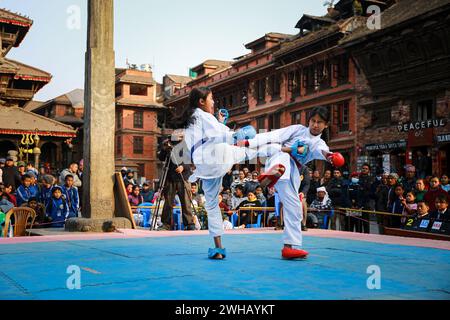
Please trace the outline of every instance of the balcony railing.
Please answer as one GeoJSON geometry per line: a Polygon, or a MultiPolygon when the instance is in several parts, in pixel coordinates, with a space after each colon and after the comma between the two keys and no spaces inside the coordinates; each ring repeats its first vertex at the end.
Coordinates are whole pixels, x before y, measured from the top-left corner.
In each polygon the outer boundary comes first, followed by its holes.
{"type": "Polygon", "coordinates": [[[232,117],[247,113],[249,108],[248,104],[244,104],[246,105],[237,106],[233,106],[233,107],[228,109],[231,118],[232,117]]]}
{"type": "Polygon", "coordinates": [[[0,36],[2,40],[2,41],[11,42],[15,42],[17,38],[17,35],[12,33],[0,32],[0,36]]]}
{"type": "Polygon", "coordinates": [[[16,89],[8,88],[6,91],[6,97],[14,98],[18,99],[22,99],[26,100],[28,99],[32,99],[34,95],[34,93],[32,90],[22,89],[16,89]]]}

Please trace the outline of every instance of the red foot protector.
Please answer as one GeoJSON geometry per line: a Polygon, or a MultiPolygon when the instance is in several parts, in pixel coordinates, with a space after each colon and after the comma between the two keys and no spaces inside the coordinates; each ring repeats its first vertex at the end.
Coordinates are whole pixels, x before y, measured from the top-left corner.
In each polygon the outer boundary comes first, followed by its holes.
{"type": "Polygon", "coordinates": [[[333,165],[338,168],[343,166],[345,164],[345,160],[341,153],[337,152],[336,153],[332,153],[328,158],[333,165]]]}
{"type": "Polygon", "coordinates": [[[266,172],[262,174],[258,177],[258,182],[259,180],[261,188],[267,187],[271,188],[275,185],[284,173],[285,171],[285,167],[281,164],[277,164],[271,168],[266,172]]]}
{"type": "Polygon", "coordinates": [[[282,250],[282,257],[285,259],[301,259],[306,258],[309,253],[308,252],[303,250],[285,247],[282,250]]]}

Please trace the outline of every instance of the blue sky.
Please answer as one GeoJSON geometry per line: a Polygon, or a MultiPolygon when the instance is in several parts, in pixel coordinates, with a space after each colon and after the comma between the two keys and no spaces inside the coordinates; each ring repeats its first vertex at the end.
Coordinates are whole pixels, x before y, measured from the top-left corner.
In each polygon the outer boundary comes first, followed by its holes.
{"type": "MultiPolygon", "coordinates": [[[[141,64],[150,63],[153,67],[154,77],[160,83],[164,74],[173,74],[188,75],[188,69],[207,59],[231,60],[248,52],[243,45],[252,41],[269,32],[277,32],[295,34],[298,30],[294,28],[303,13],[321,15],[326,14],[326,8],[323,4],[324,0],[280,0],[276,1],[260,0],[175,0],[167,1],[145,0],[115,0],[115,50],[117,67],[125,67],[127,57],[130,63],[141,64]]],[[[7,57],[45,70],[53,75],[52,81],[35,96],[35,100],[47,100],[77,88],[82,88],[84,84],[84,56],[86,49],[86,14],[87,0],[0,0],[0,7],[29,16],[35,22],[19,48],[13,48],[7,57]],[[80,24],[76,25],[78,15],[80,24]]]]}

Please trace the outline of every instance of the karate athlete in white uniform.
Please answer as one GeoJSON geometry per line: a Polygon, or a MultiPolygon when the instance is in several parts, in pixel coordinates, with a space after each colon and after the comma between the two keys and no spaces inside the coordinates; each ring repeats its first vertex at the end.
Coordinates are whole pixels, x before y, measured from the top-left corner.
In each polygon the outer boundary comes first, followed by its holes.
{"type": "Polygon", "coordinates": [[[194,174],[188,179],[191,183],[201,179],[206,200],[204,205],[208,215],[208,227],[210,235],[214,238],[215,247],[209,249],[208,255],[209,259],[224,259],[227,251],[222,246],[221,237],[224,232],[223,227],[223,220],[219,205],[218,198],[224,175],[236,164],[248,159],[256,157],[257,150],[239,147],[235,145],[238,141],[253,138],[257,132],[251,127],[245,127],[235,132],[220,122],[214,116],[214,103],[212,92],[207,88],[194,88],[190,94],[189,106],[176,118],[182,120],[181,124],[175,126],[179,128],[184,128],[184,141],[174,149],[175,153],[182,153],[182,159],[177,160],[177,163],[191,164],[195,165],[194,174]]]}
{"type": "MultiPolygon", "coordinates": [[[[303,207],[299,198],[298,192],[301,183],[300,176],[300,167],[313,160],[326,160],[337,166],[342,166],[344,163],[342,155],[330,152],[329,148],[321,138],[322,131],[328,127],[329,117],[328,110],[322,106],[312,110],[309,121],[309,128],[301,125],[295,125],[265,133],[259,134],[254,138],[247,141],[238,141],[237,146],[245,146],[252,149],[258,149],[274,143],[273,148],[278,148],[280,152],[269,154],[266,164],[266,168],[270,168],[265,174],[261,175],[260,181],[262,186],[275,186],[284,209],[284,226],[282,257],[286,259],[305,258],[309,252],[294,247],[302,247],[302,235],[301,224],[303,213],[303,207]]],[[[257,152],[260,157],[261,152],[257,152]]]]}

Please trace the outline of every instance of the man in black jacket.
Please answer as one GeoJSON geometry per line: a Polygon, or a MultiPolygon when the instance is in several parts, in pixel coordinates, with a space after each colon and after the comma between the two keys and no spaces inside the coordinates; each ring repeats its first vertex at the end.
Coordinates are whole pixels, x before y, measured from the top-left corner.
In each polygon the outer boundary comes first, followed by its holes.
{"type": "MultiPolygon", "coordinates": [[[[191,196],[192,198],[190,185],[187,181],[189,177],[192,173],[190,165],[181,165],[177,166],[174,161],[172,156],[169,161],[169,166],[165,184],[163,194],[165,200],[161,220],[163,224],[161,230],[171,230],[171,220],[175,195],[178,195],[181,203],[183,223],[187,231],[188,230],[195,230],[195,224],[192,211],[191,196]]],[[[169,140],[165,140],[163,143],[158,155],[159,160],[165,162],[168,157],[170,157],[173,148],[169,140]]]]}
{"type": "Polygon", "coordinates": [[[302,231],[306,231],[308,230],[306,226],[307,222],[308,214],[307,208],[308,210],[307,196],[310,188],[311,180],[311,173],[310,169],[306,166],[302,166],[300,173],[301,181],[300,189],[299,191],[299,195],[302,201],[303,209],[303,214],[302,227],[302,231]]]}
{"type": "Polygon", "coordinates": [[[21,179],[20,175],[16,166],[14,166],[14,162],[12,157],[7,157],[6,160],[5,167],[3,167],[2,172],[2,178],[4,186],[8,185],[12,185],[13,187],[13,191],[14,193],[21,184],[21,179]]]}
{"type": "MultiPolygon", "coordinates": [[[[344,208],[346,204],[346,186],[340,169],[334,169],[333,177],[326,188],[334,208],[340,208],[338,207],[344,208]]],[[[335,213],[332,218],[331,223],[331,229],[336,230],[336,219],[339,219],[340,230],[347,230],[346,219],[345,215],[341,214],[337,214],[335,213]]]]}
{"type": "MultiPolygon", "coordinates": [[[[372,187],[374,180],[370,172],[371,168],[369,164],[365,163],[361,169],[361,173],[359,178],[359,182],[361,189],[360,197],[359,201],[362,205],[362,210],[373,211],[375,206],[374,196],[372,187]]],[[[370,222],[369,224],[370,217],[369,213],[362,213],[362,231],[365,233],[370,233],[370,222]]]]}

